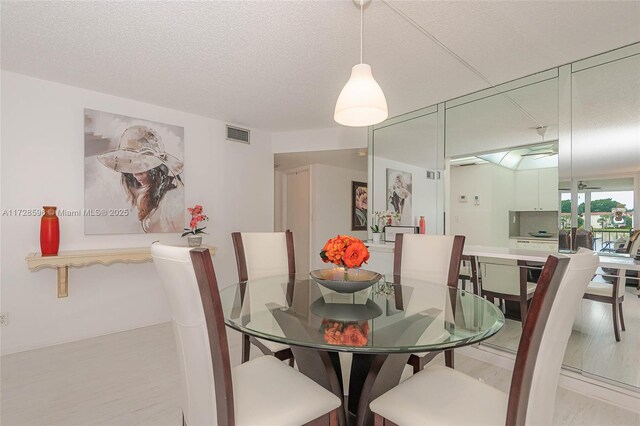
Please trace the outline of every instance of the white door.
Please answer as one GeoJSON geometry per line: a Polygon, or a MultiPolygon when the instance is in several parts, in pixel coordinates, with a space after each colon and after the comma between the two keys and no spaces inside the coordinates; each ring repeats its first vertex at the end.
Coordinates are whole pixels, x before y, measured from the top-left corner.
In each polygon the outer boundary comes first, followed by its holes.
{"type": "Polygon", "coordinates": [[[296,262],[296,271],[299,273],[309,273],[310,257],[309,249],[310,245],[310,175],[308,169],[287,174],[286,223],[286,229],[293,231],[296,262]]]}

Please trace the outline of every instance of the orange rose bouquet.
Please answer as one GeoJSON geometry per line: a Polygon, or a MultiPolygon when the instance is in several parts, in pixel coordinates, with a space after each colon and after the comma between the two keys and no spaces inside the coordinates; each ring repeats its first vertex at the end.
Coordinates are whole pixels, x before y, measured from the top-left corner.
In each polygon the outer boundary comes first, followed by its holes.
{"type": "Polygon", "coordinates": [[[323,333],[323,337],[326,342],[332,345],[357,346],[365,346],[368,342],[368,334],[369,328],[367,320],[361,324],[357,322],[348,322],[329,319],[323,319],[321,327],[323,333]]]}
{"type": "Polygon", "coordinates": [[[343,235],[339,235],[336,237],[328,240],[321,252],[320,256],[324,263],[332,263],[336,265],[348,268],[357,268],[368,261],[370,255],[368,250],[362,241],[354,237],[343,235]]]}

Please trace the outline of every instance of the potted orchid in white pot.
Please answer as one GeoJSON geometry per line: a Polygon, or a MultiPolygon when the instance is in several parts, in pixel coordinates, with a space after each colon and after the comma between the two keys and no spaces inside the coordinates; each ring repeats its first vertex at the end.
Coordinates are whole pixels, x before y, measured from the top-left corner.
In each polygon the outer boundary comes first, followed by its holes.
{"type": "Polygon", "coordinates": [[[373,233],[373,243],[379,243],[382,239],[382,235],[384,231],[384,227],[388,225],[393,225],[398,223],[400,219],[400,215],[398,212],[384,211],[376,211],[373,215],[375,220],[375,224],[370,227],[373,233]]]}
{"type": "Polygon", "coordinates": [[[373,243],[377,243],[376,244],[381,242],[381,239],[382,231],[379,225],[376,224],[369,227],[372,231],[372,239],[373,243]]]}
{"type": "Polygon", "coordinates": [[[203,231],[207,227],[198,228],[198,224],[204,221],[208,221],[209,220],[207,216],[203,214],[203,207],[200,205],[196,205],[192,208],[187,208],[187,210],[191,216],[191,219],[189,224],[189,228],[184,228],[184,232],[181,237],[188,236],[188,241],[189,247],[199,247],[202,243],[202,235],[198,235],[207,233],[203,231]]]}

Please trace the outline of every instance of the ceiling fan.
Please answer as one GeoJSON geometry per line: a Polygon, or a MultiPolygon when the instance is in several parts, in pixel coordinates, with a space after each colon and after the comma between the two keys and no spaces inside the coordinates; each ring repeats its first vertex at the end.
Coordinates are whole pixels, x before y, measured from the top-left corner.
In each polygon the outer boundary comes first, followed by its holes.
{"type": "MultiPolygon", "coordinates": [[[[542,148],[538,150],[530,148],[531,152],[525,154],[521,154],[521,157],[534,156],[540,156],[535,159],[539,159],[550,156],[557,155],[558,153],[558,146],[552,146],[549,148],[542,148]]],[[[538,134],[542,137],[542,142],[546,142],[553,143],[558,141],[554,140],[545,141],[544,138],[548,128],[548,126],[539,126],[534,128],[538,134]]]]}
{"type": "MultiPolygon", "coordinates": [[[[586,183],[582,181],[579,181],[577,186],[579,191],[582,191],[586,189],[588,190],[601,189],[601,187],[596,187],[590,186],[586,183]]],[[[570,188],[558,188],[561,190],[570,190],[570,188]]]]}

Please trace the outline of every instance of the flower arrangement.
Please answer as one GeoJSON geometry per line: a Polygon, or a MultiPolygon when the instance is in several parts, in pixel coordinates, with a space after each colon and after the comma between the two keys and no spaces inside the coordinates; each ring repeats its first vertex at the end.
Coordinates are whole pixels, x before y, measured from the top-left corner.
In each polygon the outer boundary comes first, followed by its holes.
{"type": "Polygon", "coordinates": [[[382,226],[391,225],[399,222],[401,216],[399,212],[385,211],[376,211],[373,215],[375,219],[377,225],[382,224],[382,226]]]}
{"type": "Polygon", "coordinates": [[[321,329],[323,332],[323,337],[326,342],[332,345],[359,346],[365,346],[368,342],[368,338],[369,326],[367,321],[365,321],[361,324],[357,322],[348,322],[329,319],[323,319],[321,325],[321,329]]]}
{"type": "Polygon", "coordinates": [[[370,256],[369,251],[362,241],[354,237],[343,235],[338,235],[337,237],[329,239],[320,253],[320,256],[324,263],[332,263],[339,266],[349,268],[357,268],[367,262],[370,256]]]}
{"type": "Polygon", "coordinates": [[[203,207],[200,205],[196,205],[193,207],[187,208],[187,210],[191,216],[191,219],[189,224],[189,228],[184,228],[185,232],[181,235],[183,237],[190,234],[195,236],[196,234],[207,233],[203,231],[207,227],[198,228],[198,223],[209,220],[207,216],[203,214],[203,207]]]}

